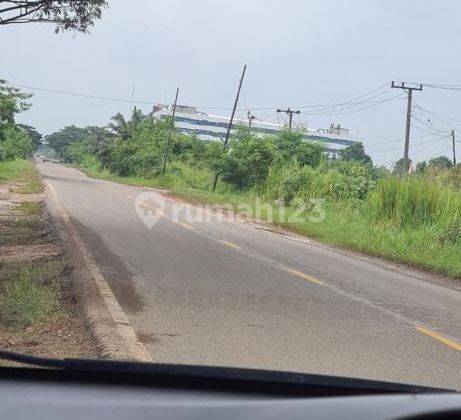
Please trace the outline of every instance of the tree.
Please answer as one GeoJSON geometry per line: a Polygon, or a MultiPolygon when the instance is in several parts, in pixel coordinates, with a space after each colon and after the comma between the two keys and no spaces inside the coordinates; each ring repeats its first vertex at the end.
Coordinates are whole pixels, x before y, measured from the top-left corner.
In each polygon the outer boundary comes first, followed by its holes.
{"type": "Polygon", "coordinates": [[[64,155],[65,149],[68,146],[72,143],[82,140],[88,135],[88,130],[84,128],[77,127],[73,125],[64,128],[56,132],[49,135],[45,136],[45,140],[48,145],[56,151],[57,155],[61,157],[64,155]]]}
{"type": "Polygon", "coordinates": [[[31,139],[26,132],[14,124],[10,124],[2,129],[0,141],[0,161],[18,158],[24,158],[31,155],[35,149],[31,139]]]}
{"type": "Polygon", "coordinates": [[[29,109],[31,105],[27,101],[32,95],[23,93],[19,89],[9,86],[5,80],[0,79],[0,160],[11,159],[18,157],[22,157],[26,156],[32,152],[34,148],[32,141],[32,137],[28,136],[26,132],[18,127],[15,123],[15,114],[29,109]]]}
{"type": "Polygon", "coordinates": [[[19,89],[9,86],[6,80],[0,79],[0,130],[2,125],[9,124],[14,124],[14,118],[15,114],[26,110],[30,108],[31,104],[26,101],[33,95],[21,92],[19,89]]]}
{"type": "Polygon", "coordinates": [[[416,166],[416,173],[421,174],[425,173],[426,170],[428,166],[426,161],[421,161],[423,162],[418,162],[416,166]]]}
{"type": "Polygon", "coordinates": [[[408,161],[408,165],[405,171],[403,170],[404,166],[404,162],[403,158],[401,158],[394,164],[393,171],[396,174],[408,173],[410,168],[412,164],[412,160],[410,158],[408,161]]]}
{"type": "Polygon", "coordinates": [[[42,142],[42,134],[41,134],[32,126],[24,124],[18,124],[18,127],[25,131],[28,135],[32,141],[33,144],[35,148],[38,148],[39,146],[42,142]]]}
{"type": "Polygon", "coordinates": [[[445,156],[440,156],[429,160],[429,167],[441,170],[448,169],[452,167],[453,165],[452,161],[447,157],[445,156]]]}
{"type": "Polygon", "coordinates": [[[391,173],[391,171],[384,166],[373,166],[371,170],[371,175],[373,180],[378,180],[386,177],[390,175],[391,173]]]}
{"type": "Polygon", "coordinates": [[[119,112],[115,116],[111,117],[112,122],[108,124],[108,129],[113,133],[118,136],[123,140],[127,140],[130,136],[130,133],[128,125],[123,115],[119,112]]]}
{"type": "Polygon", "coordinates": [[[339,156],[341,160],[346,161],[353,161],[360,162],[366,165],[373,165],[372,159],[369,155],[365,153],[364,147],[362,143],[357,142],[339,151],[339,156]]]}
{"type": "Polygon", "coordinates": [[[262,183],[266,178],[271,164],[275,156],[272,139],[264,137],[260,138],[253,134],[248,135],[243,131],[238,131],[231,141],[229,153],[223,159],[220,170],[223,180],[231,184],[240,189],[248,188],[262,183]]]}
{"type": "Polygon", "coordinates": [[[102,10],[108,6],[106,0],[0,0],[0,25],[36,22],[52,23],[56,24],[55,32],[69,30],[73,30],[83,32],[87,32],[89,27],[94,25],[94,21],[101,18],[102,10]]]}

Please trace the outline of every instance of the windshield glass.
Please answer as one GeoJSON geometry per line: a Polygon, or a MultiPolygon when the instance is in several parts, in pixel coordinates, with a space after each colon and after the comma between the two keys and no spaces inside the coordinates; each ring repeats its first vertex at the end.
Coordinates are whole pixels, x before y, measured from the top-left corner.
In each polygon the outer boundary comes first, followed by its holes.
{"type": "Polygon", "coordinates": [[[461,136],[461,88],[459,19],[461,4],[453,1],[297,1],[148,1],[0,1],[0,349],[57,358],[123,359],[149,362],[265,369],[353,377],[461,389],[461,166],[456,162],[461,136]]]}

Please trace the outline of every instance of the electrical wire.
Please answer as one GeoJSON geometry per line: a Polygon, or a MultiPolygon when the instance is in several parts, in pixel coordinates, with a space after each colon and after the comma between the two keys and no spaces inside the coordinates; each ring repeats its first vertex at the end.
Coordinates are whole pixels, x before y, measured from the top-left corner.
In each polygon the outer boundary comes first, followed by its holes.
{"type": "MultiPolygon", "coordinates": [[[[66,95],[76,97],[81,97],[90,99],[133,104],[152,105],[154,101],[120,98],[75,92],[64,90],[52,89],[28,85],[26,84],[17,84],[17,86],[23,89],[33,90],[62,95],[66,95]]],[[[329,104],[306,105],[295,107],[300,109],[309,108],[322,108],[317,111],[324,111],[330,108],[346,107],[348,108],[370,102],[371,99],[385,94],[387,90],[369,98],[363,101],[357,102],[357,100],[370,95],[384,88],[388,84],[384,84],[372,90],[345,101],[329,104]]],[[[213,110],[224,110],[228,111],[232,109],[228,107],[202,106],[198,108],[213,110]]],[[[276,109],[279,107],[251,107],[251,110],[257,111],[264,110],[270,111],[276,109]]],[[[247,103],[245,107],[240,109],[249,108],[247,103]]]]}
{"type": "Polygon", "coordinates": [[[354,107],[365,104],[373,103],[375,102],[371,100],[376,98],[388,93],[391,89],[390,88],[386,90],[370,97],[365,100],[356,102],[346,105],[339,106],[339,107],[335,106],[323,107],[323,108],[305,112],[305,114],[316,115],[328,114],[330,112],[341,112],[354,107]]]}
{"type": "MultiPolygon", "coordinates": [[[[445,137],[441,137],[433,138],[427,141],[418,143],[412,145],[413,148],[416,147],[423,145],[440,141],[444,139],[448,138],[448,136],[443,136],[445,137]]],[[[371,150],[367,149],[367,152],[374,153],[385,153],[393,151],[401,150],[403,147],[402,144],[400,147],[390,148],[392,149],[376,150],[371,150]]],[[[415,138],[417,139],[412,139],[413,142],[418,140],[420,138],[415,138]]]]}
{"type": "Polygon", "coordinates": [[[401,95],[402,94],[398,94],[378,101],[370,102],[365,106],[355,109],[351,109],[347,111],[331,112],[302,112],[302,114],[307,115],[317,115],[334,116],[345,115],[369,109],[377,106],[381,104],[389,102],[403,99],[401,95]]]}
{"type": "Polygon", "coordinates": [[[449,127],[451,128],[453,127],[444,120],[445,119],[455,122],[460,123],[461,123],[461,120],[440,114],[422,107],[419,104],[415,103],[416,108],[441,121],[449,127]]]}

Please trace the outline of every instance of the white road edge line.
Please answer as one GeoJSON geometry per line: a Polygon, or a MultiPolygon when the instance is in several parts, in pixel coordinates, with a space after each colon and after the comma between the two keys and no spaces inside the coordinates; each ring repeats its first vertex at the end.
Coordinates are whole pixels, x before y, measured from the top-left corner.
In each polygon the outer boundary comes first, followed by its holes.
{"type": "Polygon", "coordinates": [[[96,285],[117,327],[119,334],[125,341],[134,359],[138,361],[149,362],[154,361],[142,343],[138,339],[135,331],[131,325],[126,314],[121,307],[107,282],[96,264],[90,252],[85,245],[77,231],[70,220],[54,189],[48,181],[44,181],[51,193],[57,205],[58,210],[62,217],[70,233],[82,256],[88,270],[94,279],[96,285]]]}

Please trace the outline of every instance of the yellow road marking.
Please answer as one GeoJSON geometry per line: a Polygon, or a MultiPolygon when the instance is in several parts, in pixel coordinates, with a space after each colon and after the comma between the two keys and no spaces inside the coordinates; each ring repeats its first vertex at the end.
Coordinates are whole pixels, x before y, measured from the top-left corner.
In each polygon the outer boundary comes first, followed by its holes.
{"type": "Polygon", "coordinates": [[[296,270],[288,268],[289,269],[286,269],[288,272],[301,278],[308,281],[318,285],[323,285],[323,282],[318,279],[315,277],[296,270]]]}
{"type": "Polygon", "coordinates": [[[431,330],[427,329],[423,327],[416,326],[415,328],[420,332],[429,336],[456,350],[461,351],[461,344],[453,341],[431,330]]]}
{"type": "Polygon", "coordinates": [[[187,223],[183,222],[179,222],[180,225],[190,230],[195,230],[195,228],[191,225],[187,223]]]}
{"type": "Polygon", "coordinates": [[[238,245],[228,241],[222,240],[224,241],[220,241],[224,244],[229,247],[236,249],[240,249],[242,248],[238,245]]]}

